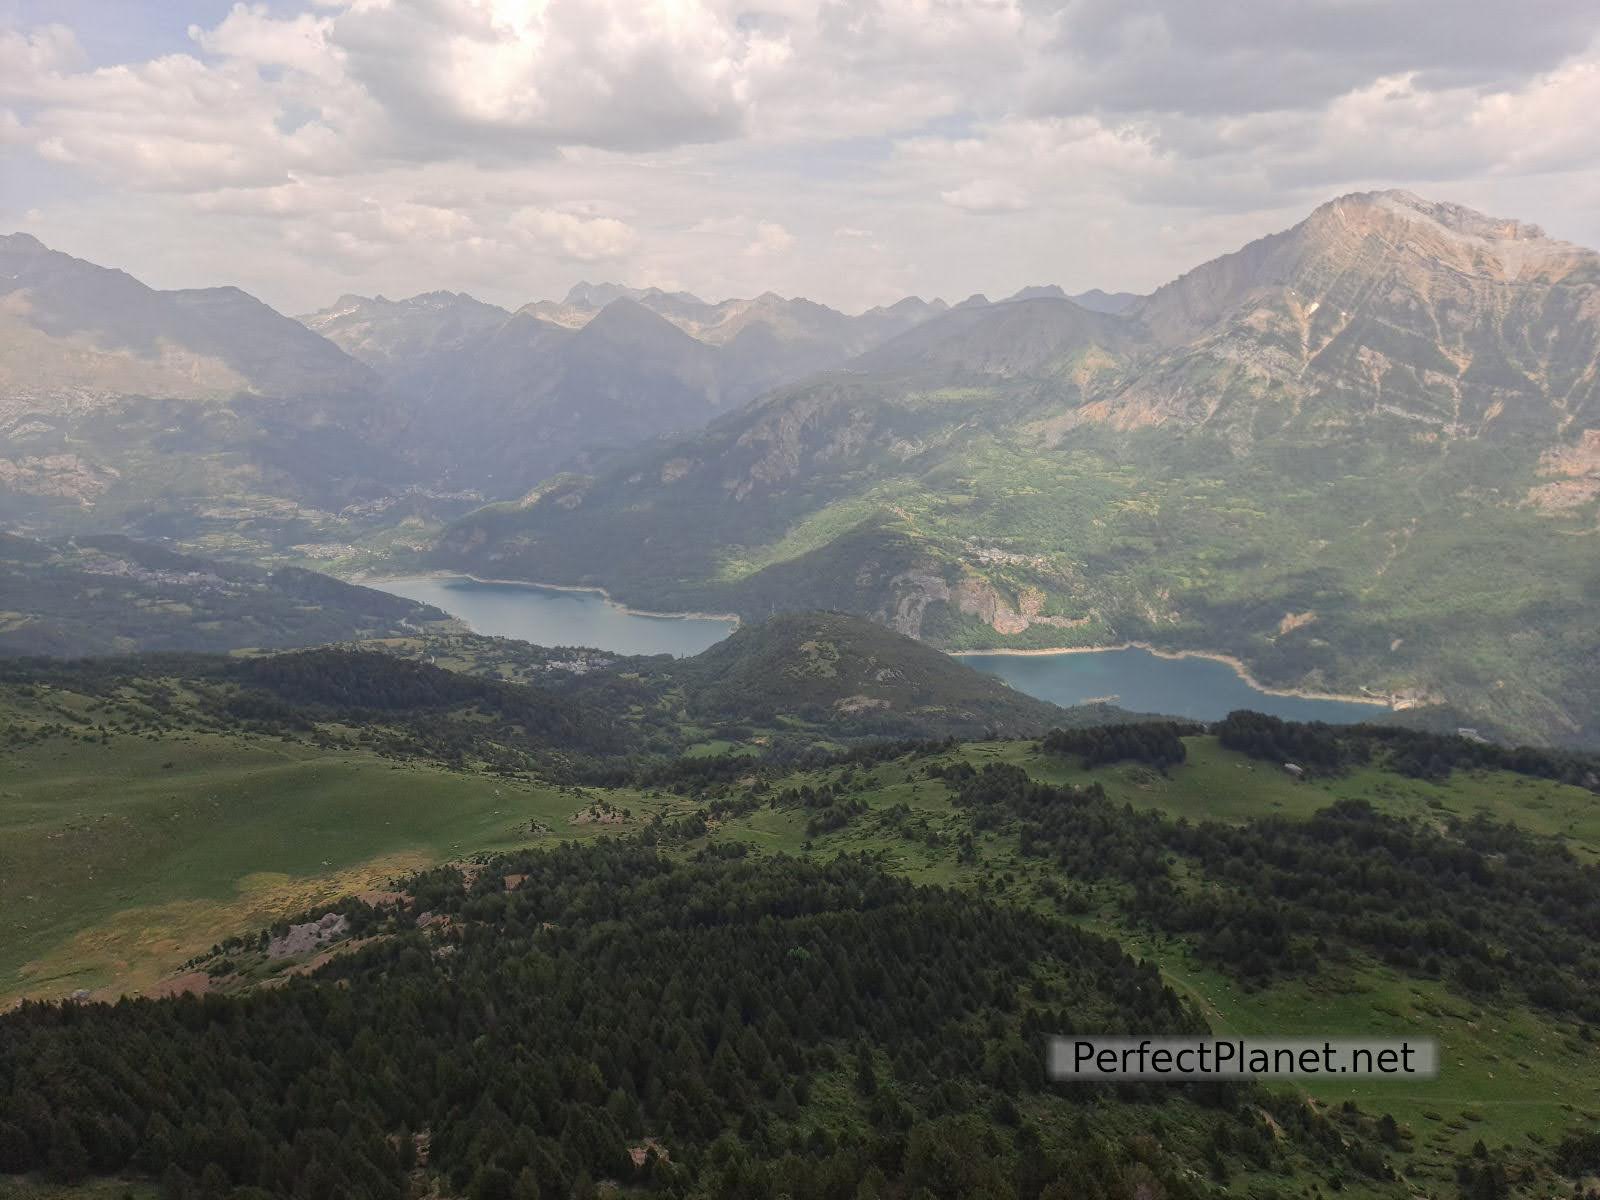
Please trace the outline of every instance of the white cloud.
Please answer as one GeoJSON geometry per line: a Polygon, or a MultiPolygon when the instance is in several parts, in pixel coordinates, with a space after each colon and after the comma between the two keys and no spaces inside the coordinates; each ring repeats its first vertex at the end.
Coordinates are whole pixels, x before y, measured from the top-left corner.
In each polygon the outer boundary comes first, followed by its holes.
{"type": "Polygon", "coordinates": [[[347,74],[396,119],[395,135],[405,152],[431,157],[450,151],[495,156],[571,144],[638,150],[721,139],[738,134],[766,73],[783,65],[783,43],[743,27],[715,5],[670,0],[421,0],[405,5],[357,4],[332,20],[329,39],[345,57],[347,74]]]}
{"type": "Polygon", "coordinates": [[[333,24],[332,17],[305,13],[286,19],[273,19],[265,5],[235,4],[226,18],[214,30],[191,24],[188,30],[191,40],[210,54],[265,66],[286,67],[323,81],[338,80],[342,75],[345,56],[330,40],[333,24]]]}
{"type": "Polygon", "coordinates": [[[32,139],[17,114],[8,108],[0,108],[0,145],[9,144],[24,144],[32,139]]]}
{"type": "Polygon", "coordinates": [[[27,126],[43,157],[79,168],[125,187],[189,191],[221,186],[264,186],[284,182],[295,169],[337,170],[341,160],[338,133],[315,116],[286,126],[283,85],[266,85],[252,65],[237,60],[213,68],[188,55],[174,54],[140,64],[67,72],[46,65],[33,76],[26,98],[35,110],[27,126]]]}
{"type": "Polygon", "coordinates": [[[1421,87],[1414,73],[1380,80],[1336,99],[1319,121],[1317,152],[1328,171],[1359,162],[1368,169],[1415,172],[1420,176],[1450,176],[1468,172],[1529,173],[1600,165],[1600,138],[1594,137],[1593,122],[1600,109],[1600,60],[1575,62],[1545,74],[1519,89],[1489,91],[1467,88],[1432,90],[1421,87]],[[1374,129],[1389,131],[1390,137],[1372,138],[1374,129]]]}
{"type": "Polygon", "coordinates": [[[782,255],[794,246],[796,238],[778,222],[762,221],[757,223],[753,237],[746,247],[746,254],[756,256],[767,256],[782,255]]]}
{"type": "Polygon", "coordinates": [[[637,232],[623,221],[608,217],[585,217],[571,213],[535,208],[525,208],[514,214],[510,222],[512,228],[526,233],[549,247],[558,247],[561,254],[579,262],[589,263],[619,260],[626,256],[637,243],[637,232]]]}
{"type": "Polygon", "coordinates": [[[1348,0],[1245,0],[1224,10],[1169,0],[631,0],[277,0],[240,4],[154,58],[96,67],[66,25],[0,32],[0,227],[22,215],[45,240],[170,284],[233,281],[298,310],[354,285],[390,293],[462,287],[507,304],[562,291],[582,273],[685,286],[715,296],[776,289],[858,308],[906,293],[1003,294],[1029,282],[1141,289],[1297,216],[1332,193],[1392,184],[1521,216],[1578,241],[1600,242],[1600,141],[1588,131],[1600,99],[1600,13],[1589,0],[1555,0],[1536,22],[1508,0],[1422,0],[1395,8],[1381,31],[1348,0]]]}
{"type": "Polygon", "coordinates": [[[7,30],[0,34],[0,95],[31,96],[56,74],[74,69],[83,61],[83,53],[75,35],[68,26],[52,24],[25,33],[19,30],[7,30]]]}
{"type": "Polygon", "coordinates": [[[950,206],[972,214],[987,215],[1021,211],[1029,206],[1028,198],[1020,187],[1006,179],[986,178],[971,180],[957,188],[940,192],[941,199],[950,206]]]}

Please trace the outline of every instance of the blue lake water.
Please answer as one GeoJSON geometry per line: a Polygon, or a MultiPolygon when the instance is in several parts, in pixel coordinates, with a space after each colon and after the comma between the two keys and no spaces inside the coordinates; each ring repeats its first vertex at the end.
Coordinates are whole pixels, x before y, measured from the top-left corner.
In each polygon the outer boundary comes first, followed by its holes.
{"type": "Polygon", "coordinates": [[[696,654],[728,636],[736,626],[730,621],[695,617],[657,617],[633,613],[597,593],[513,584],[486,583],[464,578],[431,578],[384,579],[371,585],[397,595],[431,604],[463,620],[475,633],[520,639],[540,645],[594,647],[622,654],[686,656],[696,654]]]}
{"type": "MultiPolygon", "coordinates": [[[[1386,710],[1380,705],[1274,695],[1254,688],[1224,663],[1204,658],[1165,659],[1137,648],[1074,654],[1030,656],[963,655],[963,663],[1001,678],[1021,692],[1066,706],[1102,699],[1134,711],[1157,712],[1200,720],[1218,720],[1234,709],[1247,708],[1290,719],[1350,722],[1373,719],[1386,710]]],[[[514,638],[546,646],[589,646],[624,654],[694,655],[727,636],[735,626],[729,621],[699,617],[658,617],[631,612],[599,594],[517,584],[486,583],[464,578],[428,577],[384,580],[374,584],[389,592],[434,605],[459,618],[480,634],[514,638]]]]}
{"type": "Polygon", "coordinates": [[[1254,688],[1225,663],[1207,658],[1165,658],[1136,647],[1083,653],[1029,656],[1001,655],[964,655],[962,662],[1008,681],[1016,690],[1065,706],[1101,699],[1137,712],[1154,712],[1200,720],[1216,720],[1237,709],[1249,709],[1289,720],[1345,723],[1372,720],[1388,710],[1384,705],[1277,695],[1254,688]]]}

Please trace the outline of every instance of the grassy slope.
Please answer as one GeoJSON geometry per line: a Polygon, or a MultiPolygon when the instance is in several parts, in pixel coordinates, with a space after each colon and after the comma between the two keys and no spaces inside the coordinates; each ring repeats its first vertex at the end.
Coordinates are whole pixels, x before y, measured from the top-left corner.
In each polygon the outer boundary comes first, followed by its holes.
{"type": "Polygon", "coordinates": [[[0,909],[18,916],[0,941],[0,1000],[22,994],[57,996],[82,988],[115,990],[144,988],[214,941],[350,892],[382,888],[389,879],[450,857],[526,843],[533,820],[568,836],[596,828],[566,824],[587,802],[571,791],[389,760],[355,751],[328,751],[265,739],[195,734],[156,742],[121,736],[107,746],[57,739],[8,754],[0,804],[0,909]]]}
{"type": "MultiPolygon", "coordinates": [[[[409,867],[537,840],[527,822],[540,820],[560,837],[636,830],[649,813],[683,814],[696,807],[688,798],[623,792],[611,798],[634,815],[622,825],[567,824],[597,794],[575,792],[252,738],[189,735],[157,741],[120,737],[107,746],[57,740],[19,752],[0,792],[0,840],[7,860],[0,906],[27,914],[26,927],[0,940],[0,994],[60,994],[78,987],[143,987],[213,941],[349,891],[375,887],[409,867]]],[[[1416,1134],[1405,1170],[1424,1188],[1445,1188],[1452,1159],[1478,1139],[1518,1145],[1600,1115],[1600,1085],[1591,1044],[1580,1042],[1573,1027],[1513,1006],[1475,1005],[1443,987],[1369,964],[1341,964],[1312,979],[1251,991],[1195,961],[1177,941],[1127,927],[1104,895],[1081,921],[1117,935],[1202,1005],[1219,1033],[1423,1035],[1440,1038],[1445,1070],[1438,1083],[1411,1085],[1369,1081],[1308,1082],[1306,1091],[1330,1104],[1353,1098],[1368,1112],[1390,1111],[1416,1134]]],[[[1028,743],[969,743],[951,751],[977,764],[997,758],[1019,762],[1041,778],[1069,782],[1099,781],[1118,799],[1196,818],[1242,819],[1264,813],[1302,816],[1341,796],[1366,798],[1385,810],[1409,814],[1488,810],[1541,832],[1565,834],[1576,853],[1600,861],[1600,803],[1581,790],[1498,774],[1464,775],[1438,786],[1367,769],[1328,783],[1300,783],[1200,738],[1190,740],[1190,761],[1163,776],[1126,764],[1081,771],[1073,763],[1034,754],[1028,743]]],[[[923,779],[919,765],[894,762],[870,769],[869,812],[838,832],[809,838],[804,811],[764,809],[726,821],[711,836],[743,840],[768,852],[831,854],[869,850],[916,880],[998,889],[1029,903],[1049,904],[1038,887],[1049,868],[1019,857],[1004,835],[984,834],[976,865],[957,861],[952,833],[963,826],[940,781],[923,779]],[[937,836],[931,841],[873,816],[902,803],[937,836]]],[[[819,782],[834,772],[816,772],[784,783],[819,782]]]]}
{"type": "Polygon", "coordinates": [[[1566,837],[1569,848],[1581,858],[1600,863],[1600,798],[1580,788],[1505,772],[1456,772],[1442,784],[1406,777],[1375,767],[1363,767],[1333,779],[1294,781],[1272,766],[1223,748],[1211,737],[1186,738],[1189,756],[1185,764],[1165,775],[1137,764],[1112,765],[1084,771],[1059,757],[1035,754],[1027,742],[968,747],[976,762],[989,758],[1019,763],[1037,778],[1056,783],[1100,782],[1113,799],[1198,820],[1240,821],[1263,814],[1302,818],[1341,799],[1366,799],[1391,814],[1418,818],[1451,815],[1467,818],[1482,810],[1535,833],[1566,837]]]}
{"type": "MultiPolygon", "coordinates": [[[[140,705],[83,696],[69,683],[0,701],[0,732],[66,721],[78,732],[6,749],[0,795],[0,907],[21,915],[0,938],[0,1001],[16,995],[60,996],[79,989],[142,989],[211,942],[341,894],[380,887],[390,878],[449,857],[516,844],[533,820],[560,831],[586,801],[572,790],[383,757],[358,748],[319,749],[302,740],[206,731],[211,721],[185,719],[193,699],[179,683],[173,692],[175,729],[159,736],[125,732],[155,718],[140,705]]],[[[754,750],[753,739],[800,738],[824,746],[829,729],[850,737],[860,720],[834,702],[865,697],[864,715],[880,732],[921,736],[977,733],[988,727],[1036,731],[1078,716],[1026,697],[923,646],[866,622],[823,614],[745,630],[706,659],[656,666],[666,673],[627,720],[646,724],[672,747],[754,750]],[[715,712],[688,712],[683,688],[690,683],[715,712]],[[779,669],[789,660],[807,664],[798,676],[779,669]]],[[[501,662],[474,639],[476,669],[536,675],[540,650],[525,662],[501,662]]],[[[641,817],[654,806],[624,792],[611,798],[641,817]]],[[[605,680],[578,678],[567,685],[579,689],[605,680]]]]}

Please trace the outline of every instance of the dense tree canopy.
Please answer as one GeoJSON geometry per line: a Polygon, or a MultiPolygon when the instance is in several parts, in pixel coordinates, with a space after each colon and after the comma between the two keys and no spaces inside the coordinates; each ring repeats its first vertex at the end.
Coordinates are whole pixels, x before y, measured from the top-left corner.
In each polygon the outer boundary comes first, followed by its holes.
{"type": "Polygon", "coordinates": [[[1205,726],[1196,723],[1165,721],[1149,721],[1052,730],[1041,740],[1041,748],[1048,753],[1078,756],[1084,769],[1124,760],[1138,761],[1159,768],[1174,766],[1186,760],[1187,752],[1182,737],[1203,734],[1205,726]]]}
{"type": "MultiPolygon", "coordinates": [[[[638,844],[606,843],[496,859],[469,881],[453,867],[415,878],[403,913],[360,912],[367,947],[276,990],[100,1005],[28,1005],[0,1019],[0,1171],[43,1170],[62,1180],[126,1170],[164,1178],[175,1196],[402,1197],[419,1165],[472,1197],[570,1196],[609,1178],[681,1195],[851,1197],[868,1178],[941,1197],[1135,1196],[1146,1178],[1175,1198],[1208,1192],[1182,1163],[1222,1153],[1270,1167],[1283,1153],[1242,1086],[1050,1090],[1043,1073],[1043,1036],[1069,1031],[1199,1031],[1204,1025],[1147,964],[1133,962],[1111,941],[1036,914],[941,889],[915,887],[858,859],[819,866],[717,849],[679,865],[638,844]],[[1166,1104],[1180,1130],[1166,1146],[1128,1144],[1089,1123],[1097,1097],[1121,1105],[1166,1104]],[[1021,1114],[1042,1104],[1079,1130],[1069,1139],[1021,1114]]],[[[1383,1172],[1381,1156],[1275,1099],[1280,1118],[1306,1127],[1295,1153],[1383,1172]]]]}
{"type": "Polygon", "coordinates": [[[1580,863],[1561,843],[1483,818],[1449,821],[1442,828],[1381,814],[1362,801],[1342,801],[1301,822],[1268,816],[1238,825],[1182,820],[1111,803],[1098,785],[1076,789],[1040,783],[1010,764],[988,764],[981,772],[963,764],[943,773],[978,828],[1013,828],[1024,854],[1050,858],[1070,878],[1113,881],[1125,887],[1123,903],[1138,918],[1191,937],[1204,959],[1245,980],[1314,972],[1329,961],[1330,948],[1362,952],[1409,970],[1444,977],[1467,992],[1517,991],[1539,1006],[1600,1022],[1600,1003],[1591,982],[1600,976],[1600,867],[1580,863]]]}

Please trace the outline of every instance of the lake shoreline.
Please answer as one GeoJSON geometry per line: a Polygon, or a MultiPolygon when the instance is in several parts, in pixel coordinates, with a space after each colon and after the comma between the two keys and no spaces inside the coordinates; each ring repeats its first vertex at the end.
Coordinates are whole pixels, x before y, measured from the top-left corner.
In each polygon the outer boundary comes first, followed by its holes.
{"type": "MultiPolygon", "coordinates": [[[[1138,649],[1165,660],[1195,658],[1216,661],[1228,666],[1241,681],[1262,694],[1295,699],[1349,703],[1386,711],[1397,711],[1391,701],[1363,694],[1321,692],[1303,688],[1272,687],[1259,681],[1240,658],[1225,653],[1199,650],[1165,650],[1142,641],[1126,641],[1114,644],[1047,648],[1007,648],[940,650],[954,658],[978,656],[1047,657],[1138,649]]],[[[380,588],[384,582],[422,579],[438,581],[463,580],[486,585],[514,586],[537,590],[598,595],[611,608],[632,616],[668,620],[702,620],[729,623],[736,631],[743,623],[738,614],[691,611],[673,612],[637,609],[613,598],[605,588],[597,586],[552,584],[523,580],[487,578],[460,571],[435,570],[385,575],[366,575],[352,578],[349,582],[380,588]]]]}
{"type": "Polygon", "coordinates": [[[1031,649],[1009,648],[952,650],[944,652],[954,657],[985,656],[1045,657],[1136,649],[1143,650],[1159,658],[1174,660],[1193,658],[1207,659],[1225,664],[1248,686],[1265,694],[1316,701],[1333,701],[1363,705],[1395,712],[1392,702],[1365,695],[1319,692],[1303,688],[1281,688],[1267,685],[1256,679],[1244,662],[1235,656],[1223,653],[1197,650],[1167,651],[1145,642],[1126,641],[1118,644],[1031,649]]]}
{"type": "Polygon", "coordinates": [[[379,576],[372,575],[352,577],[349,582],[381,590],[381,583],[416,579],[439,580],[468,580],[474,583],[523,587],[540,590],[599,595],[606,604],[630,615],[657,619],[680,620],[706,620],[730,623],[737,629],[743,622],[738,614],[690,611],[670,612],[637,609],[614,599],[606,589],[596,586],[562,585],[521,580],[486,578],[459,571],[436,570],[379,576]]]}

